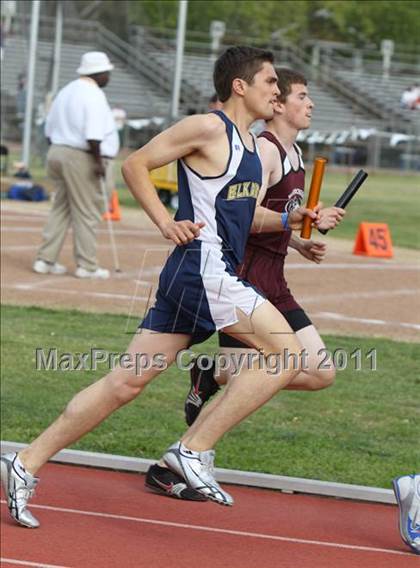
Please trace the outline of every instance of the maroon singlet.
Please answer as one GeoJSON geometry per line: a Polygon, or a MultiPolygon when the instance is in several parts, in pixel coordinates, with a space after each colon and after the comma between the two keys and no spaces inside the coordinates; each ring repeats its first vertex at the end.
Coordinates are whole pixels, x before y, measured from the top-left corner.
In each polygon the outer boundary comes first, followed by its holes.
{"type": "MultiPolygon", "coordinates": [[[[288,288],[284,275],[284,262],[292,232],[290,230],[276,233],[262,233],[250,235],[247,244],[244,262],[239,269],[238,274],[257,287],[278,310],[284,312],[300,308],[288,288]]],[[[272,186],[268,188],[261,205],[280,214],[284,212],[290,212],[301,205],[304,193],[305,172],[300,148],[294,144],[299,160],[298,170],[293,170],[286,151],[275,136],[267,130],[259,134],[274,144],[279,152],[279,158],[282,162],[282,178],[272,186]]]]}
{"type": "MultiPolygon", "coordinates": [[[[279,152],[279,158],[282,163],[282,178],[272,186],[268,188],[265,196],[261,204],[261,206],[280,213],[285,212],[290,212],[301,205],[304,194],[305,172],[300,149],[295,143],[294,147],[299,159],[299,165],[297,170],[293,169],[289,159],[285,150],[276,137],[271,132],[265,131],[258,136],[265,138],[274,144],[277,148],[279,152]]],[[[287,249],[291,236],[291,231],[283,231],[283,232],[251,234],[248,240],[248,245],[269,251],[275,254],[287,256],[287,249]]]]}

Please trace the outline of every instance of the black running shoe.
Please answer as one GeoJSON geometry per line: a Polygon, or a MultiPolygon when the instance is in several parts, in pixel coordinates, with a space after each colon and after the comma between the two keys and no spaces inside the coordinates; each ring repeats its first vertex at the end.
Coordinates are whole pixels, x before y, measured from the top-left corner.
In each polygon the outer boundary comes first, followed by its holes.
{"type": "Polygon", "coordinates": [[[185,500],[198,501],[206,501],[207,499],[204,495],[186,485],[185,480],[181,477],[167,468],[154,464],[149,469],[146,474],[145,485],[154,492],[185,500]]]}
{"type": "Polygon", "coordinates": [[[191,383],[191,387],[186,399],[184,408],[186,421],[189,426],[193,424],[201,411],[204,404],[219,390],[219,386],[214,378],[214,362],[209,370],[201,370],[195,361],[190,373],[191,383]]]}

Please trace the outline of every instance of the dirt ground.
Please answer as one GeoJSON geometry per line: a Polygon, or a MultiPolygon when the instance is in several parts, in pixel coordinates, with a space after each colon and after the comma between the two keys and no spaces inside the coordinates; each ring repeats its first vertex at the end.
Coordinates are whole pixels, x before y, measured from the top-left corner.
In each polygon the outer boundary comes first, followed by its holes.
{"type": "MultiPolygon", "coordinates": [[[[1,259],[2,299],[3,304],[34,305],[55,308],[74,308],[86,311],[126,314],[134,326],[148,304],[153,300],[160,269],[171,249],[170,242],[165,240],[141,210],[123,209],[122,221],[113,223],[122,272],[105,281],[88,281],[76,279],[72,274],[75,268],[72,253],[71,232],[67,237],[60,260],[69,270],[68,276],[37,275],[31,269],[49,207],[48,203],[37,203],[1,201],[1,259]]],[[[420,341],[420,255],[418,251],[394,248],[394,259],[378,259],[352,255],[353,242],[322,236],[328,244],[327,260],[319,266],[307,261],[294,251],[289,254],[287,265],[287,279],[294,294],[321,332],[345,335],[378,336],[407,341],[420,341]]],[[[104,222],[100,228],[98,238],[99,247],[98,252],[101,266],[113,269],[113,261],[107,227],[104,222]]]]}

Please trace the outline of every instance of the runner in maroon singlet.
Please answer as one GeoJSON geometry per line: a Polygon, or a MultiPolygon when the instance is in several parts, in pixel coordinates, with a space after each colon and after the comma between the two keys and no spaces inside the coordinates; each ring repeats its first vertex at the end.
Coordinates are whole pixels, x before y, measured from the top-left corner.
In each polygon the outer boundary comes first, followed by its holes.
{"type": "MultiPolygon", "coordinates": [[[[301,150],[295,142],[299,131],[309,128],[314,105],[308,94],[307,83],[304,75],[288,69],[277,69],[280,92],[273,119],[267,123],[266,130],[259,135],[258,144],[263,166],[263,185],[259,198],[251,235],[248,240],[244,262],[239,269],[239,275],[258,288],[283,315],[298,338],[308,356],[307,370],[296,376],[287,388],[291,390],[317,390],[331,386],[335,377],[335,370],[331,361],[327,361],[326,369],[320,369],[320,359],[325,356],[323,350],[325,346],[312,322],[290,292],[284,274],[284,265],[288,247],[294,248],[304,257],[316,263],[322,262],[326,252],[326,244],[312,239],[302,239],[281,226],[282,214],[286,214],[302,204],[304,195],[305,173],[301,150]]],[[[186,417],[188,422],[193,422],[201,409],[200,399],[206,398],[206,390],[216,391],[218,385],[226,383],[228,372],[214,378],[211,371],[201,371],[194,369],[192,375],[192,387],[186,402],[186,417]]],[[[344,210],[334,207],[320,209],[320,228],[335,227],[343,217],[344,210]]],[[[244,344],[221,333],[219,337],[220,346],[229,350],[246,348],[244,344]]]]}
{"type": "MultiPolygon", "coordinates": [[[[335,377],[335,370],[332,361],[327,361],[324,369],[320,368],[325,346],[312,322],[293,296],[287,284],[284,273],[284,265],[288,247],[294,248],[307,259],[318,263],[322,261],[326,252],[326,244],[312,239],[304,240],[295,235],[289,230],[279,232],[279,224],[282,214],[286,214],[302,204],[304,195],[305,173],[301,150],[296,143],[297,134],[310,126],[313,104],[309,96],[305,76],[288,69],[278,69],[278,84],[281,92],[273,119],[267,123],[266,130],[259,135],[258,144],[263,166],[263,186],[259,198],[259,207],[256,212],[252,232],[248,240],[244,262],[239,271],[240,275],[264,293],[283,315],[298,338],[307,355],[307,368],[286,387],[290,390],[317,390],[331,386],[335,377]]],[[[212,384],[208,372],[201,372],[197,381],[198,371],[190,393],[191,404],[186,402],[186,417],[194,420],[200,409],[196,396],[206,383],[212,384]],[[197,389],[198,379],[201,383],[197,389]]],[[[335,227],[344,215],[344,210],[333,207],[320,210],[321,223],[318,228],[335,227]]],[[[245,345],[221,333],[219,337],[220,346],[226,350],[244,349],[245,345]]],[[[229,373],[214,378],[219,386],[228,380],[229,373]]]]}

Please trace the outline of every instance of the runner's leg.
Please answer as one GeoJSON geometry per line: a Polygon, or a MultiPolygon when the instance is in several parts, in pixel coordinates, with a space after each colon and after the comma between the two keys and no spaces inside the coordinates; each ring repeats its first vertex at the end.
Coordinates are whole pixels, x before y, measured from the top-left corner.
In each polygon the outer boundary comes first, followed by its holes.
{"type": "MultiPolygon", "coordinates": [[[[270,399],[290,382],[300,369],[291,369],[282,371],[277,374],[270,374],[256,365],[245,369],[237,376],[232,378],[219,399],[192,433],[188,431],[182,439],[185,446],[192,450],[203,451],[213,447],[224,434],[270,399]]],[[[287,349],[289,353],[300,353],[301,347],[295,335],[282,315],[268,302],[263,302],[249,318],[242,312],[238,312],[239,322],[224,329],[225,333],[243,341],[267,356],[271,354],[280,355],[287,349]]]]}
{"type": "Polygon", "coordinates": [[[315,326],[311,325],[296,332],[297,337],[302,346],[305,357],[303,361],[303,370],[297,375],[293,379],[286,388],[289,390],[303,390],[307,391],[324,389],[332,385],[335,379],[335,368],[327,349],[315,326]]]}
{"type": "MultiPolygon", "coordinates": [[[[94,383],[74,396],[58,419],[54,422],[37,438],[26,448],[18,454],[27,471],[33,474],[57,452],[73,443],[92,430],[114,411],[138,396],[149,382],[163,370],[154,366],[140,374],[136,374],[136,369],[126,369],[117,367],[100,380],[94,383]]],[[[156,353],[164,353],[166,357],[166,365],[169,366],[175,359],[177,352],[188,346],[190,336],[182,334],[162,334],[143,329],[133,337],[127,351],[133,361],[138,353],[145,354],[151,361],[156,353]]]]}

